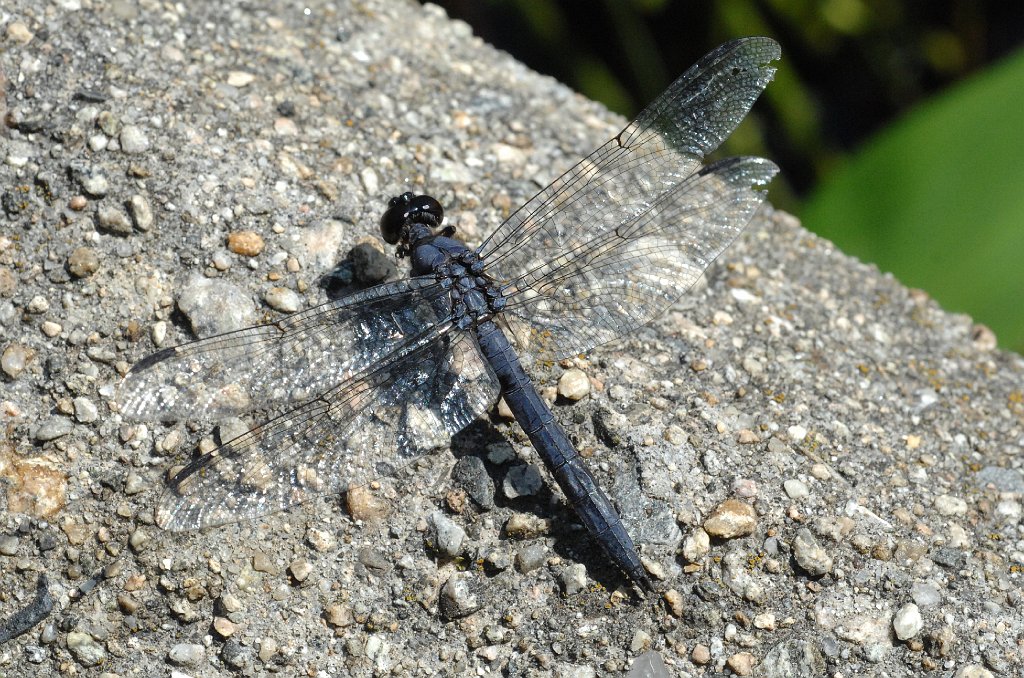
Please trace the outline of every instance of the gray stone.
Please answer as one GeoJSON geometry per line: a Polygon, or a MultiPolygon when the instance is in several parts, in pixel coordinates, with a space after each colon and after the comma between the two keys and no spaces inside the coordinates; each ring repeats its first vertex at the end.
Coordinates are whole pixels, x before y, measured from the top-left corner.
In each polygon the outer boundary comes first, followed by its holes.
{"type": "Polygon", "coordinates": [[[140,154],[145,152],[149,147],[149,141],[142,129],[136,125],[127,124],[121,129],[119,137],[121,149],[124,153],[131,154],[140,154]]]}
{"type": "Polygon", "coordinates": [[[69,434],[73,431],[74,425],[68,418],[57,415],[53,415],[42,421],[35,430],[34,437],[38,442],[48,442],[60,438],[69,434]]]}
{"type": "Polygon", "coordinates": [[[67,640],[68,649],[72,654],[77,662],[84,666],[96,666],[107,660],[107,652],[103,645],[100,643],[89,634],[83,632],[73,631],[68,633],[67,640]]]}
{"type": "Polygon", "coordinates": [[[524,496],[534,496],[543,485],[543,479],[538,468],[532,464],[527,465],[521,465],[511,468],[506,475],[503,482],[503,490],[506,497],[512,499],[524,496]]]}
{"type": "Polygon", "coordinates": [[[446,557],[453,558],[459,555],[462,551],[463,543],[466,537],[466,531],[441,512],[433,512],[429,519],[430,532],[429,537],[432,541],[433,548],[446,557]]]}
{"type": "Polygon", "coordinates": [[[249,295],[233,284],[220,280],[211,279],[200,276],[193,276],[185,286],[177,301],[178,308],[187,317],[196,336],[203,337],[219,334],[251,325],[255,319],[255,310],[249,295]]]}
{"type": "Polygon", "coordinates": [[[798,565],[811,576],[819,576],[830,572],[833,566],[833,560],[819,544],[813,534],[807,528],[802,528],[797,533],[793,542],[793,555],[798,565]]]}
{"type": "Polygon", "coordinates": [[[201,644],[185,643],[180,643],[171,647],[168,656],[168,660],[173,664],[180,666],[194,667],[199,665],[205,660],[205,649],[201,644]]]}

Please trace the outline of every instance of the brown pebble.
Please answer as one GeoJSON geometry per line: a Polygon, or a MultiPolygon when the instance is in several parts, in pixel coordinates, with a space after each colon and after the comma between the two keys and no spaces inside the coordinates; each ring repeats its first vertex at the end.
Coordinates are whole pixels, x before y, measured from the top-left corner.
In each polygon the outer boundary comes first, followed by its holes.
{"type": "Polygon", "coordinates": [[[691,659],[695,664],[704,665],[708,663],[711,659],[710,650],[706,645],[701,644],[697,644],[694,648],[691,654],[691,659]]]}
{"type": "Polygon", "coordinates": [[[749,535],[753,532],[757,524],[756,515],[752,506],[741,501],[733,499],[728,499],[718,506],[704,523],[703,527],[710,536],[727,539],[749,535]]]}
{"type": "Polygon", "coordinates": [[[88,202],[87,198],[82,195],[74,195],[69,201],[69,206],[72,210],[79,211],[83,210],[87,206],[88,202]]]}
{"type": "Polygon", "coordinates": [[[253,257],[258,255],[263,251],[265,244],[262,237],[258,234],[252,231],[237,231],[228,235],[227,242],[228,249],[234,253],[245,256],[253,257]]]}
{"type": "Polygon", "coordinates": [[[235,625],[229,620],[223,617],[215,617],[213,623],[213,629],[221,638],[225,638],[229,637],[235,633],[236,629],[235,625]]]}
{"type": "Polygon", "coordinates": [[[369,490],[366,486],[357,486],[349,489],[346,495],[346,506],[351,517],[357,520],[373,520],[383,518],[391,512],[389,503],[369,490]]]}
{"type": "Polygon", "coordinates": [[[753,654],[748,652],[740,652],[729,657],[726,662],[728,666],[733,672],[739,676],[749,676],[753,671],[755,663],[755,658],[753,654]]]}
{"type": "Polygon", "coordinates": [[[84,278],[89,276],[98,271],[99,261],[94,249],[83,246],[75,249],[68,258],[67,268],[70,273],[77,278],[84,278]]]}

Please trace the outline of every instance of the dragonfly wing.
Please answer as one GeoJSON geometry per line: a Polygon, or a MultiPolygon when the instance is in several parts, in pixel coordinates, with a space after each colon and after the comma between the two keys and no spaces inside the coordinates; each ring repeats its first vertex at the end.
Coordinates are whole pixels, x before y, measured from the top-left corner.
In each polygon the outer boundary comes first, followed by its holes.
{"type": "Polygon", "coordinates": [[[445,319],[449,311],[448,293],[432,280],[418,278],[383,284],[284,318],[277,322],[238,330],[159,351],[135,364],[119,385],[115,397],[125,418],[136,420],[216,419],[291,402],[298,403],[328,391],[385,357],[406,340],[445,319]]]}
{"type": "Polygon", "coordinates": [[[432,327],[419,336],[408,339],[386,356],[344,380],[334,388],[193,460],[173,477],[155,512],[158,525],[171,530],[196,529],[255,517],[290,507],[324,492],[341,491],[387,473],[429,449],[445,444],[447,437],[461,429],[496,401],[499,386],[473,338],[448,324],[432,327]]]}
{"type": "Polygon", "coordinates": [[[644,211],[613,230],[606,231],[577,245],[511,283],[507,292],[508,304],[502,315],[520,347],[544,359],[556,360],[583,352],[622,335],[659,315],[700,278],[703,272],[740,233],[764,198],[764,192],[755,188],[768,182],[779,169],[770,161],[759,158],[731,158],[703,168],[666,193],[644,211]]]}

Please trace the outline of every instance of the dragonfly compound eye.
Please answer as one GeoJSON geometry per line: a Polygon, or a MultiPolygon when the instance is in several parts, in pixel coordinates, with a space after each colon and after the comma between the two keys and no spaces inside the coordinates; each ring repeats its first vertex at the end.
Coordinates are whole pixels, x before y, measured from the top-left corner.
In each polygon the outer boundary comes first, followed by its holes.
{"type": "Polygon", "coordinates": [[[380,230],[385,241],[390,244],[396,244],[402,238],[402,229],[408,223],[421,223],[433,228],[439,226],[443,219],[443,208],[437,200],[427,195],[417,195],[407,192],[390,200],[388,208],[380,219],[380,230]]]}

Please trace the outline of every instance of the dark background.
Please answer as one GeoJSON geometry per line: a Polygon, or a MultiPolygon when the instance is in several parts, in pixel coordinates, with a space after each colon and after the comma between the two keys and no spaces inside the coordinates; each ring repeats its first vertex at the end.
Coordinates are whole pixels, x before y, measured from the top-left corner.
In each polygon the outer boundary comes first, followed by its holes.
{"type": "MultiPolygon", "coordinates": [[[[439,0],[450,15],[468,22],[477,34],[538,71],[554,77],[630,118],[703,54],[726,40],[745,35],[769,35],[781,43],[784,55],[777,75],[747,121],[722,149],[727,154],[760,154],[775,160],[783,169],[771,188],[772,204],[804,217],[805,225],[836,241],[846,251],[879,263],[910,285],[927,289],[951,310],[965,311],[996,328],[1005,347],[1024,349],[1024,277],[985,279],[1000,262],[982,261],[980,276],[971,270],[953,271],[941,256],[924,257],[913,244],[935,233],[935,247],[1001,249],[983,232],[976,243],[952,235],[961,224],[890,224],[871,211],[839,224],[834,214],[815,205],[814,214],[830,223],[832,230],[820,228],[802,212],[855,160],[865,144],[904,117],[1016,53],[1024,42],[1024,2],[848,0],[688,2],[665,0],[439,0]],[[1010,285],[1005,294],[1019,296],[1020,318],[1007,324],[1007,306],[989,308],[971,301],[991,297],[1010,285]],[[935,260],[936,271],[921,271],[921,259],[935,260]],[[963,281],[945,285],[954,274],[963,281]],[[977,279],[979,289],[966,289],[977,279]]],[[[909,169],[909,175],[927,183],[931,166],[909,169]]],[[[1024,132],[996,147],[1017,144],[1024,156],[1024,132]]],[[[1024,227],[1024,212],[1019,223],[1011,218],[997,228],[1024,227]]],[[[1004,97],[1009,106],[1024,90],[1024,86],[1004,97]]],[[[963,221],[952,209],[932,207],[963,221]]],[[[942,199],[923,195],[919,199],[937,204],[942,199]]],[[[933,182],[960,181],[947,176],[933,182]]],[[[996,161],[993,171],[1005,174],[996,161]]],[[[1017,163],[1013,156],[999,162],[1017,163]]],[[[1024,131],[1024,109],[1019,117],[1024,131]]]]}

